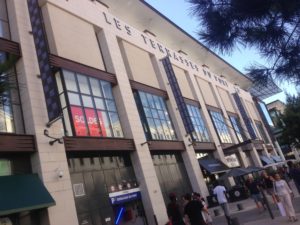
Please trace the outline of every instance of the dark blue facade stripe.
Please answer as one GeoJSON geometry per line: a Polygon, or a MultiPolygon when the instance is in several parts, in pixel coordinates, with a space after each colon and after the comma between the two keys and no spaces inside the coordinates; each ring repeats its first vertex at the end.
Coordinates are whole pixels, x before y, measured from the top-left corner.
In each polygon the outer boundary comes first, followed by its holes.
{"type": "Polygon", "coordinates": [[[191,119],[189,115],[187,106],[186,105],[183,97],[177,80],[169,58],[167,57],[166,57],[162,59],[162,61],[163,65],[166,72],[169,83],[175,98],[177,106],[184,124],[184,126],[186,130],[186,132],[190,134],[190,133],[194,132],[194,127],[191,119]]]}
{"type": "Polygon", "coordinates": [[[247,129],[250,135],[251,139],[256,139],[257,137],[253,128],[251,124],[251,122],[248,115],[246,111],[238,94],[237,93],[233,93],[235,94],[232,94],[239,110],[243,119],[247,129]]]}
{"type": "Polygon", "coordinates": [[[41,12],[38,4],[38,0],[27,0],[28,7],[32,30],[36,51],[41,76],[43,87],[46,103],[48,114],[49,121],[54,120],[61,115],[61,108],[58,94],[56,81],[53,75],[50,67],[47,40],[44,32],[43,23],[41,12]]]}

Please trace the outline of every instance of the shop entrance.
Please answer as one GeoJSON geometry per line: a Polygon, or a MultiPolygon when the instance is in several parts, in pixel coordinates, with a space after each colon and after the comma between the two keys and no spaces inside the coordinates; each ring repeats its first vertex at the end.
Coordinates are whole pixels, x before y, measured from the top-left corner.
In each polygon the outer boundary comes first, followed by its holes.
{"type": "Polygon", "coordinates": [[[79,225],[113,225],[120,224],[125,225],[129,224],[136,225],[147,225],[138,185],[135,176],[129,155],[123,155],[105,156],[88,155],[90,157],[74,155],[68,157],[72,185],[79,223],[79,225]]]}

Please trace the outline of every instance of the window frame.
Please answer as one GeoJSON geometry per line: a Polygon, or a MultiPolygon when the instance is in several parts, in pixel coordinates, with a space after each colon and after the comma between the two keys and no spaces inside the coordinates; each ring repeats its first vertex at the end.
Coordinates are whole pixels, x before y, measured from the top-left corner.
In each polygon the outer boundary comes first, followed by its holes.
{"type": "Polygon", "coordinates": [[[218,136],[219,140],[221,144],[232,144],[233,142],[230,132],[228,128],[228,124],[227,126],[223,113],[219,111],[209,109],[209,114],[211,118],[213,125],[218,136]],[[226,136],[230,138],[226,141],[222,141],[224,140],[220,133],[219,129],[217,128],[217,124],[215,124],[214,115],[213,117],[212,113],[217,113],[221,116],[223,120],[222,123],[224,123],[223,125],[226,129],[227,136],[226,134],[226,136]]]}
{"type": "Polygon", "coordinates": [[[236,115],[229,115],[229,119],[231,123],[233,129],[237,138],[238,142],[241,143],[245,141],[247,140],[245,139],[247,139],[243,129],[242,126],[240,118],[236,115]],[[239,130],[238,132],[236,129],[237,127],[239,130]],[[236,121],[233,122],[232,118],[233,119],[236,121]],[[233,123],[235,122],[235,124],[233,123]]]}
{"type": "Polygon", "coordinates": [[[266,132],[264,128],[263,123],[259,121],[255,121],[255,124],[256,128],[258,131],[260,139],[264,141],[265,144],[270,144],[270,141],[266,132]]]}
{"type": "MultiPolygon", "coordinates": [[[[85,74],[72,71],[68,69],[61,69],[59,72],[60,79],[62,84],[62,92],[58,93],[59,95],[63,95],[65,99],[66,105],[62,109],[62,113],[66,108],[67,112],[68,122],[65,121],[65,116],[63,116],[65,134],[67,130],[66,123],[68,123],[71,129],[72,135],[66,134],[66,136],[81,137],[108,138],[124,138],[124,134],[117,107],[113,93],[112,89],[113,87],[113,83],[96,77],[85,74]],[[76,107],[80,107],[82,111],[84,119],[85,127],[87,135],[77,135],[71,108],[72,106],[76,107]],[[100,134],[96,136],[97,135],[90,135],[90,129],[88,125],[85,109],[92,109],[95,114],[95,118],[97,118],[97,123],[98,129],[100,134]],[[99,118],[98,111],[106,113],[106,116],[109,123],[108,125],[111,136],[103,136],[100,122],[99,118]],[[66,82],[64,75],[64,71],[66,71],[73,74],[77,91],[72,90],[68,90],[66,82]],[[110,112],[117,115],[121,130],[121,136],[116,136],[114,131],[111,117],[110,112]],[[81,92],[80,88],[80,84],[78,80],[78,75],[83,76],[87,79],[87,85],[89,89],[90,93],[88,94],[81,92]],[[93,91],[90,79],[94,79],[97,80],[100,90],[101,96],[97,96],[93,94],[93,91]],[[102,82],[110,84],[112,94],[112,98],[106,98],[103,89],[102,82]],[[70,103],[68,92],[69,93],[77,94],[79,97],[80,105],[75,105],[70,103]],[[104,105],[104,109],[98,109],[95,102],[94,98],[102,98],[104,105]],[[92,107],[84,106],[83,100],[83,96],[87,96],[91,98],[92,107]],[[108,109],[107,101],[113,101],[116,109],[113,111],[108,109]]],[[[105,127],[105,132],[107,132],[106,125],[102,125],[105,127]]]]}
{"type": "Polygon", "coordinates": [[[162,96],[155,94],[142,90],[134,90],[134,94],[139,113],[146,137],[147,140],[156,141],[176,141],[178,140],[174,126],[167,106],[166,100],[167,99],[162,96]],[[146,108],[150,110],[151,117],[147,116],[145,110],[145,106],[143,104],[142,98],[140,93],[142,92],[145,96],[150,94],[153,99],[153,101],[154,107],[151,106],[151,101],[150,103],[147,96],[146,98],[148,106],[146,106],[146,108]],[[149,122],[149,119],[153,120],[155,129],[157,134],[158,138],[154,138],[151,131],[152,127],[151,129],[149,122]],[[155,123],[155,120],[159,120],[161,124],[162,130],[164,136],[163,140],[160,136],[159,132],[155,123]],[[161,99],[160,100],[161,109],[157,108],[155,105],[155,100],[153,96],[161,99]],[[168,132],[169,130],[170,139],[166,139],[167,135],[165,132],[165,129],[163,128],[165,123],[167,124],[168,132]],[[160,111],[164,112],[164,116],[166,111],[168,116],[168,117],[165,116],[163,120],[159,116],[159,111],[160,111]],[[153,117],[152,110],[157,112],[158,116],[157,118],[153,117]],[[172,135],[172,131],[173,129],[173,133],[172,135]]]}
{"type": "Polygon", "coordinates": [[[205,121],[200,108],[197,106],[187,103],[185,103],[188,109],[188,112],[192,122],[194,129],[195,134],[196,132],[196,139],[193,134],[193,137],[196,142],[207,143],[207,142],[211,142],[211,139],[209,131],[207,127],[206,121],[205,121]],[[203,138],[201,135],[199,138],[198,132],[195,126],[202,128],[198,130],[200,131],[199,133],[204,134],[205,134],[206,137],[204,138],[207,140],[203,140],[203,138]],[[197,115],[192,115],[190,114],[190,110],[193,110],[193,108],[197,110],[197,115]],[[200,125],[197,124],[195,120],[192,119],[195,118],[199,120],[200,121],[200,125]],[[201,138],[202,140],[200,140],[201,138]]]}

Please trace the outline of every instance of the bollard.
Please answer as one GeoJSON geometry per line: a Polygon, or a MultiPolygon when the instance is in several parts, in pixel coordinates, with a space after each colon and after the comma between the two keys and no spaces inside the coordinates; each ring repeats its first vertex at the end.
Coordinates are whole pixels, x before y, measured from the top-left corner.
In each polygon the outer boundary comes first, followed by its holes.
{"type": "Polygon", "coordinates": [[[238,203],[237,206],[238,211],[240,211],[244,209],[243,205],[240,203],[238,203]]]}
{"type": "Polygon", "coordinates": [[[237,217],[235,217],[231,219],[231,225],[240,225],[239,221],[237,217]]]}
{"type": "Polygon", "coordinates": [[[215,216],[219,216],[221,214],[219,209],[214,209],[213,211],[215,216]]]}

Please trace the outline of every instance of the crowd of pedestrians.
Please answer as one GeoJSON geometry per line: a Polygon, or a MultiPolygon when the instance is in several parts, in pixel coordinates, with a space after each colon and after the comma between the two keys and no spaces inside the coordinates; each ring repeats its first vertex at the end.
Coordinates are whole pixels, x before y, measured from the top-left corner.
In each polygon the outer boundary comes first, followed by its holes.
{"type": "MultiPolygon", "coordinates": [[[[266,211],[266,200],[262,194],[269,195],[271,198],[273,203],[277,205],[284,213],[288,217],[289,221],[294,222],[299,221],[296,217],[292,201],[294,195],[289,185],[289,180],[292,179],[300,194],[300,166],[291,162],[288,162],[288,167],[284,166],[273,172],[267,173],[266,171],[262,171],[259,176],[255,176],[249,175],[244,183],[246,190],[248,190],[250,196],[254,201],[260,212],[266,211]]],[[[199,193],[193,192],[192,194],[188,193],[182,196],[182,204],[179,204],[176,194],[172,192],[169,196],[170,201],[167,207],[167,212],[169,219],[168,225],[212,225],[212,218],[209,213],[207,205],[203,197],[199,193]]],[[[216,198],[220,206],[223,210],[228,225],[232,225],[232,220],[228,204],[227,193],[225,186],[216,181],[214,185],[213,194],[216,198]]]]}

